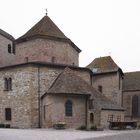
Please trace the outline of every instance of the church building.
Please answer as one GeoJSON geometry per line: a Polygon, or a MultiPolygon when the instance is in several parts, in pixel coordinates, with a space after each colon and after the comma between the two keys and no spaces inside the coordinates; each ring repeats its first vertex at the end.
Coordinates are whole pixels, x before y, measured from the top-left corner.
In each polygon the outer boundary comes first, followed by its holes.
{"type": "MultiPolygon", "coordinates": [[[[110,121],[124,121],[126,117],[124,116],[128,116],[132,113],[128,113],[130,109],[131,104],[127,105],[126,98],[129,98],[129,94],[133,94],[128,91],[127,87],[129,87],[126,82],[125,75],[121,69],[113,60],[110,56],[97,58],[86,67],[79,67],[79,54],[81,51],[55,24],[46,14],[41,20],[22,36],[16,39],[9,34],[2,30],[0,30],[0,124],[8,124],[13,128],[50,128],[54,126],[54,124],[61,122],[65,122],[67,128],[77,128],[81,126],[85,126],[89,128],[93,126],[108,128],[110,121]]],[[[134,93],[132,100],[132,104],[136,107],[137,98],[137,94],[134,93]]],[[[138,115],[140,111],[132,108],[134,115],[138,115]]]]}

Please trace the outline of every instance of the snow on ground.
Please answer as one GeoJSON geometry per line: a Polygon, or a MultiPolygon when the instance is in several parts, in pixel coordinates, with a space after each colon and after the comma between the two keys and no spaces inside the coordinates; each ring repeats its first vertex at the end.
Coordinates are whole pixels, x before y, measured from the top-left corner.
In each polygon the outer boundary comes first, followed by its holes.
{"type": "Polygon", "coordinates": [[[123,133],[134,133],[132,132],[136,130],[126,131],[112,131],[108,130],[102,131],[86,131],[72,130],[66,129],[68,130],[63,130],[45,129],[0,129],[0,140],[76,140],[88,138],[102,137],[104,136],[117,135],[123,133]]]}

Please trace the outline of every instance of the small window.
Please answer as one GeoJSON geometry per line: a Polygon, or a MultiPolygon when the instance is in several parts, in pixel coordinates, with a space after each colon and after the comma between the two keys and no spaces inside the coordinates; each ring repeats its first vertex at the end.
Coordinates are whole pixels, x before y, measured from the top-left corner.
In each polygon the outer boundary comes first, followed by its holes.
{"type": "Polygon", "coordinates": [[[11,90],[12,90],[12,78],[4,78],[4,90],[8,91],[11,90]]]}
{"type": "Polygon", "coordinates": [[[102,93],[103,89],[103,88],[100,84],[98,87],[98,91],[102,93]]]}
{"type": "Polygon", "coordinates": [[[72,101],[71,100],[67,100],[65,104],[65,115],[68,116],[72,116],[72,101]]]}
{"type": "Polygon", "coordinates": [[[43,108],[43,115],[44,113],[43,117],[44,115],[44,120],[46,120],[46,116],[47,110],[48,105],[44,105],[43,108]]]}
{"type": "Polygon", "coordinates": [[[11,108],[5,108],[5,120],[10,121],[11,121],[12,117],[11,112],[11,108]]]}
{"type": "Polygon", "coordinates": [[[52,57],[52,61],[51,59],[52,63],[55,63],[56,59],[55,57],[52,57]]]}
{"type": "Polygon", "coordinates": [[[12,90],[12,78],[9,78],[8,85],[9,83],[9,90],[12,90]]]}
{"type": "Polygon", "coordinates": [[[25,61],[26,63],[29,62],[29,58],[27,57],[25,57],[25,61]]]}
{"type": "Polygon", "coordinates": [[[93,99],[90,99],[89,102],[89,109],[93,109],[93,99]]]}
{"type": "Polygon", "coordinates": [[[11,44],[8,44],[8,53],[12,53],[12,48],[11,44]]]}
{"type": "Polygon", "coordinates": [[[8,90],[8,79],[6,78],[4,78],[4,90],[8,90]]]}
{"type": "Polygon", "coordinates": [[[90,123],[93,124],[94,122],[94,114],[92,113],[90,113],[90,123]]]}

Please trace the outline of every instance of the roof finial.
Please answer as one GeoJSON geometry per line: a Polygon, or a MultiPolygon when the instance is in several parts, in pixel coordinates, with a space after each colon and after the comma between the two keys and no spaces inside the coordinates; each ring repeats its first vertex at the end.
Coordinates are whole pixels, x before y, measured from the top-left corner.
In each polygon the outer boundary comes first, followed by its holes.
{"type": "Polygon", "coordinates": [[[46,10],[46,17],[48,13],[47,7],[46,10]]]}

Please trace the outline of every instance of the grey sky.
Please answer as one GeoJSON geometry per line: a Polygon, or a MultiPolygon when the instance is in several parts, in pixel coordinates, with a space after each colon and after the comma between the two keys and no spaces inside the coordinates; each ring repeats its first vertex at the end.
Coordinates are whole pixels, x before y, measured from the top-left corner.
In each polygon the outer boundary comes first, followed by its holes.
{"type": "Polygon", "coordinates": [[[49,17],[53,20],[64,33],[68,37],[79,47],[82,51],[80,55],[80,66],[85,66],[92,61],[95,57],[106,56],[110,54],[117,64],[121,67],[123,71],[140,71],[140,7],[140,0],[10,0],[1,0],[0,7],[0,28],[6,31],[11,34],[16,38],[22,35],[27,31],[37,22],[45,15],[45,10],[47,7],[49,17]]]}

